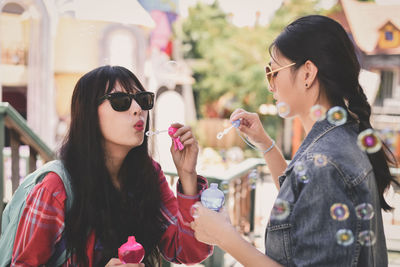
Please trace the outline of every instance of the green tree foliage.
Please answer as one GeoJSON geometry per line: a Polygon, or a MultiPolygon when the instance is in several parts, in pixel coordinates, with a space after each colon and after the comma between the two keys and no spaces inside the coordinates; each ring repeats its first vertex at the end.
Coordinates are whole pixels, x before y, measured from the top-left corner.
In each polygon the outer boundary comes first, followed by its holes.
{"type": "Polygon", "coordinates": [[[188,18],[182,24],[177,38],[182,39],[185,58],[189,60],[193,69],[196,82],[193,86],[196,96],[196,101],[201,115],[205,117],[228,117],[235,108],[240,107],[255,112],[262,103],[273,103],[272,95],[268,92],[265,77],[264,67],[269,61],[268,47],[274,39],[285,26],[296,18],[303,15],[321,13],[316,7],[317,1],[313,0],[293,0],[284,2],[268,26],[261,26],[238,28],[229,22],[229,15],[225,14],[220,8],[217,0],[213,5],[208,5],[199,3],[190,9],[188,18]]]}
{"type": "MultiPolygon", "coordinates": [[[[230,23],[230,17],[221,10],[216,0],[213,5],[208,5],[199,3],[189,10],[189,15],[178,28],[177,34],[183,45],[184,57],[190,64],[194,72],[195,83],[193,87],[195,93],[198,112],[202,117],[215,117],[228,118],[234,109],[240,107],[252,112],[257,112],[260,105],[264,103],[273,103],[273,96],[268,90],[265,78],[265,66],[270,60],[268,48],[273,41],[286,25],[297,18],[305,15],[326,13],[326,11],[319,9],[317,0],[286,0],[275,14],[269,25],[239,28],[230,23]]],[[[261,116],[265,128],[274,139],[277,134],[276,130],[283,121],[277,116],[261,116]]]]}

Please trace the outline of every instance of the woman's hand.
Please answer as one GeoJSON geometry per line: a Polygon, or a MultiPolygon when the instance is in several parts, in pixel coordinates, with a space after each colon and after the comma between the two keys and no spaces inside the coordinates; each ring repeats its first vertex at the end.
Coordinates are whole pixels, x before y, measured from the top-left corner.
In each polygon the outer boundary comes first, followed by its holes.
{"type": "Polygon", "coordinates": [[[272,141],[268,135],[265,131],[259,117],[257,113],[251,113],[246,111],[242,109],[237,109],[230,115],[230,121],[232,122],[239,119],[241,120],[240,126],[237,128],[242,132],[248,136],[249,140],[261,150],[268,148],[272,141]]]}
{"type": "Polygon", "coordinates": [[[179,139],[184,146],[184,149],[182,150],[175,149],[173,144],[171,144],[171,151],[172,157],[178,173],[179,178],[181,182],[183,189],[183,193],[189,195],[193,195],[197,194],[197,174],[196,169],[198,153],[199,151],[198,144],[192,132],[191,127],[187,126],[177,123],[171,125],[172,127],[177,128],[174,138],[179,136],[179,139]]]}
{"type": "Polygon", "coordinates": [[[122,266],[129,267],[145,267],[145,264],[143,263],[135,264],[131,263],[125,264],[121,262],[118,258],[112,258],[106,265],[105,267],[110,267],[115,266],[124,267],[122,266]]]}
{"type": "Polygon", "coordinates": [[[234,230],[234,229],[230,221],[229,216],[225,209],[223,208],[218,212],[208,209],[198,202],[193,205],[193,213],[194,221],[191,222],[191,227],[195,232],[194,234],[196,239],[201,242],[211,245],[216,245],[220,246],[222,242],[226,239],[226,235],[230,233],[228,232],[234,230]]]}

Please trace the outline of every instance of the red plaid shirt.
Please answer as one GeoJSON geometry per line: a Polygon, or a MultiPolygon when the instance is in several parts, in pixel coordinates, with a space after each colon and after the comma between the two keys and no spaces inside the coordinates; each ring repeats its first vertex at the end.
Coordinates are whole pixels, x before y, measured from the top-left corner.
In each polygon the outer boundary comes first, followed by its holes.
{"type": "MultiPolygon", "coordinates": [[[[27,198],[26,205],[17,230],[14,246],[11,266],[37,266],[45,264],[50,258],[54,251],[55,245],[61,238],[64,228],[64,208],[66,197],[64,186],[59,176],[54,173],[49,173],[32,191],[27,198]]],[[[199,201],[201,192],[207,187],[207,183],[205,179],[200,176],[198,180],[199,194],[192,196],[182,195],[179,183],[177,187],[177,199],[173,194],[159,165],[155,163],[159,173],[162,205],[161,209],[163,215],[166,219],[168,225],[159,243],[159,247],[164,257],[169,261],[188,264],[199,262],[203,260],[212,253],[212,247],[197,241],[194,237],[193,231],[190,227],[190,223],[193,219],[190,213],[191,206],[197,201],[199,201]]],[[[89,261],[89,266],[93,266],[94,251],[96,239],[93,231],[87,241],[87,254],[89,261]]],[[[70,258],[63,266],[72,266],[70,258]]]]}

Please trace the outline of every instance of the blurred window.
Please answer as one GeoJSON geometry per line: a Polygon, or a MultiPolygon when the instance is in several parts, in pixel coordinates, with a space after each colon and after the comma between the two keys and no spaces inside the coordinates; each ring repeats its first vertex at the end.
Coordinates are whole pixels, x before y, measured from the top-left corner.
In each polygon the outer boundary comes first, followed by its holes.
{"type": "Polygon", "coordinates": [[[383,106],[384,99],[391,98],[393,98],[393,92],[394,76],[394,72],[392,71],[384,70],[382,71],[381,72],[381,81],[379,90],[375,101],[375,105],[379,106],[383,106]]]}
{"type": "Polygon", "coordinates": [[[385,34],[385,39],[388,41],[393,41],[393,32],[391,31],[386,31],[385,34]]]}
{"type": "Polygon", "coordinates": [[[137,68],[136,70],[137,62],[136,54],[137,48],[137,43],[133,35],[129,31],[121,30],[116,30],[111,32],[109,36],[108,47],[109,61],[110,65],[117,65],[122,66],[127,68],[136,74],[137,68]]]}

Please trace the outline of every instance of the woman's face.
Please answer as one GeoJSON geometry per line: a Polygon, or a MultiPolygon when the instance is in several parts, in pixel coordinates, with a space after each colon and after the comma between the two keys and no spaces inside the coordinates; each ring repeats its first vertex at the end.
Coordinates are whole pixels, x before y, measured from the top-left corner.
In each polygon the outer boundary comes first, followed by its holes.
{"type": "Polygon", "coordinates": [[[271,60],[271,67],[272,71],[282,68],[279,71],[272,73],[269,90],[273,93],[273,98],[277,101],[277,105],[280,103],[285,103],[289,108],[289,113],[284,117],[292,117],[299,114],[303,112],[305,101],[307,102],[305,89],[304,82],[301,82],[301,67],[297,71],[293,71],[295,66],[290,66],[293,62],[278,53],[275,54],[271,60]]]}
{"type": "MultiPolygon", "coordinates": [[[[104,139],[106,151],[110,152],[110,150],[121,149],[128,151],[133,148],[139,146],[143,143],[148,111],[144,111],[133,98],[129,109],[125,111],[115,111],[108,100],[103,101],[98,108],[98,112],[100,128],[104,139]]],[[[120,92],[127,92],[117,81],[114,88],[111,93],[120,92]]]]}

